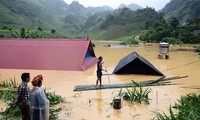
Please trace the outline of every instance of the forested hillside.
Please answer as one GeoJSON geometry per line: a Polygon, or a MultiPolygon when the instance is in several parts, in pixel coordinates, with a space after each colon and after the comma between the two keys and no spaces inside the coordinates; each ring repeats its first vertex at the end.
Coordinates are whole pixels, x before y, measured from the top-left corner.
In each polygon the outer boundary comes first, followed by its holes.
{"type": "Polygon", "coordinates": [[[171,0],[165,7],[161,12],[163,13],[164,17],[165,18],[161,21],[156,21],[152,27],[141,32],[140,37],[140,39],[146,42],[161,42],[161,41],[170,43],[171,44],[175,44],[194,43],[200,43],[200,33],[197,31],[200,31],[200,0],[171,0]]]}
{"type": "Polygon", "coordinates": [[[174,17],[175,17],[181,22],[182,22],[193,19],[200,18],[200,0],[171,0],[170,3],[167,4],[162,10],[162,11],[164,14],[165,15],[165,19],[168,19],[173,16],[174,17]]]}
{"type": "Polygon", "coordinates": [[[64,19],[66,11],[66,7],[69,5],[65,4],[62,0],[56,0],[58,1],[52,0],[48,0],[48,2],[47,2],[44,0],[33,0],[35,1],[29,0],[1,0],[0,3],[0,18],[1,16],[0,22],[0,26],[4,27],[4,26],[16,28],[20,28],[22,27],[35,29],[39,27],[43,29],[44,30],[49,30],[54,29],[58,31],[58,32],[63,31],[62,26],[62,21],[60,20],[64,19]],[[54,9],[57,8],[59,9],[54,9]]]}
{"type": "MultiPolygon", "coordinates": [[[[170,36],[171,37],[177,33],[169,33],[169,31],[172,31],[173,25],[171,26],[170,21],[175,21],[172,23],[177,26],[182,24],[184,22],[193,23],[189,29],[191,35],[192,30],[199,29],[200,11],[200,0],[171,0],[162,10],[158,12],[153,9],[148,7],[143,9],[139,6],[135,4],[123,5],[119,6],[120,9],[115,9],[115,10],[108,6],[96,7],[89,7],[87,8],[75,1],[68,5],[62,0],[0,0],[0,29],[0,37],[14,37],[9,34],[10,31],[5,28],[12,28],[16,29],[23,30],[22,28],[26,28],[25,30],[39,30],[44,33],[43,37],[52,37],[56,38],[60,37],[65,38],[86,38],[87,35],[92,39],[103,39],[108,40],[126,36],[132,36],[138,34],[143,30],[155,29],[152,31],[161,33],[154,38],[154,41],[159,41],[166,36],[170,36]]],[[[174,29],[173,31],[179,33],[179,31],[174,29]]],[[[185,29],[183,33],[187,33],[185,29]]]]}
{"type": "MultiPolygon", "coordinates": [[[[93,8],[93,13],[92,13],[90,9],[83,6],[76,1],[72,2],[70,5],[66,4],[63,0],[47,0],[49,1],[43,0],[1,0],[0,3],[0,28],[5,28],[9,27],[19,29],[23,28],[22,27],[34,29],[40,28],[45,32],[49,33],[52,31],[50,30],[55,30],[57,34],[60,34],[57,36],[64,37],[77,37],[79,33],[89,16],[96,13],[94,11],[99,12],[99,11],[103,12],[108,10],[108,7],[106,10],[105,7],[93,8]]],[[[4,30],[2,34],[1,30],[0,32],[1,38],[5,32],[4,30]]]]}
{"type": "MultiPolygon", "coordinates": [[[[9,27],[17,29],[21,29],[22,27],[26,28],[37,29],[39,28],[43,30],[43,32],[49,33],[53,30],[58,35],[50,35],[49,37],[55,36],[56,37],[60,36],[61,37],[75,38],[84,37],[90,35],[94,39],[103,39],[114,38],[119,36],[128,35],[132,34],[133,31],[138,31],[134,33],[137,33],[143,26],[142,24],[140,28],[134,26],[126,28],[127,25],[134,22],[127,19],[134,19],[128,16],[134,11],[128,10],[115,10],[112,14],[113,9],[108,6],[96,7],[90,7],[86,8],[82,5],[75,1],[68,5],[62,0],[48,0],[48,2],[45,0],[36,0],[32,1],[22,0],[0,0],[0,17],[4,19],[0,19],[0,27],[3,28],[9,28],[9,27]],[[115,35],[109,34],[110,31],[113,32],[110,26],[117,27],[114,33],[115,33],[120,35],[115,35]],[[114,15],[116,21],[111,22],[109,17],[114,15]],[[104,32],[103,37],[97,34],[100,32],[95,32],[96,31],[104,32]],[[94,30],[93,35],[90,34],[89,30],[94,30]],[[111,15],[106,16],[109,12],[111,15]],[[99,29],[99,23],[101,23],[99,29]],[[108,28],[111,29],[106,30],[108,28]],[[134,29],[130,31],[130,29],[134,29]],[[97,24],[94,26],[92,25],[97,24]]],[[[131,5],[123,6],[136,10],[142,7],[135,4],[129,4],[131,5]]],[[[6,36],[3,34],[7,31],[4,30],[2,34],[0,31],[1,37],[6,36]]],[[[133,24],[138,24],[137,22],[133,24]]],[[[47,37],[49,36],[44,36],[47,37]]]]}
{"type": "Polygon", "coordinates": [[[160,14],[153,9],[151,8],[140,9],[136,11],[133,11],[127,8],[122,8],[124,9],[119,9],[114,11],[111,13],[105,15],[98,19],[99,20],[92,18],[97,22],[90,22],[94,24],[87,24],[91,27],[87,27],[87,25],[85,25],[86,27],[84,28],[90,28],[88,29],[84,29],[85,34],[86,33],[94,39],[113,39],[124,36],[130,36],[136,34],[137,34],[142,30],[152,25],[154,21],[162,19],[162,18],[161,14],[160,14]]]}
{"type": "Polygon", "coordinates": [[[165,18],[161,21],[155,21],[153,26],[141,32],[140,37],[140,39],[146,42],[167,42],[171,44],[181,44],[179,45],[186,43],[200,43],[200,0],[171,0],[165,7],[162,11],[161,11],[165,18]]]}
{"type": "Polygon", "coordinates": [[[122,9],[125,8],[125,7],[130,9],[134,11],[140,9],[142,9],[142,7],[136,4],[133,3],[128,5],[122,4],[118,7],[118,9],[122,9]]]}

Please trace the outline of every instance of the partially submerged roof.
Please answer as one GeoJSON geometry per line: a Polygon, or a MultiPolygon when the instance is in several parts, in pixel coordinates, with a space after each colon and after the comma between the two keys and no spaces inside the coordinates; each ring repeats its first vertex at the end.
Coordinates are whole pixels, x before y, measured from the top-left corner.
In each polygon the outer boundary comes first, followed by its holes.
{"type": "Polygon", "coordinates": [[[113,72],[115,74],[137,74],[154,75],[159,75],[163,76],[163,74],[158,70],[149,62],[144,58],[135,52],[132,52],[132,53],[128,55],[122,59],[120,61],[116,67],[115,68],[113,72]]]}
{"type": "Polygon", "coordinates": [[[76,40],[56,39],[0,39],[0,68],[13,69],[19,69],[52,70],[65,70],[78,71],[82,71],[86,70],[95,64],[96,64],[97,59],[95,56],[95,54],[90,40],[76,40]]]}

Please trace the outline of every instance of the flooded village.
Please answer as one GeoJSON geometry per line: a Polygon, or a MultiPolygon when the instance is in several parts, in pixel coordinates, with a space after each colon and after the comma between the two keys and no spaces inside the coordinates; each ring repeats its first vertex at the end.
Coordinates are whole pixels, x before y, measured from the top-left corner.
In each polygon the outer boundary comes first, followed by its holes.
{"type": "MultiPolygon", "coordinates": [[[[113,42],[101,41],[92,41],[95,45],[94,50],[96,57],[103,56],[104,60],[103,68],[107,69],[107,72],[103,72],[102,83],[103,85],[122,84],[129,83],[133,80],[138,83],[144,81],[151,80],[155,80],[161,77],[156,75],[135,74],[131,74],[123,75],[112,74],[115,68],[121,59],[133,52],[137,52],[141,56],[149,62],[157,69],[167,77],[184,76],[189,76],[184,78],[173,80],[171,81],[172,85],[165,85],[147,86],[143,88],[149,88],[152,90],[149,94],[150,99],[149,104],[142,104],[135,102],[130,102],[123,100],[121,102],[121,109],[114,109],[111,104],[113,99],[119,94],[120,88],[110,89],[105,89],[82,91],[74,91],[76,85],[95,85],[96,81],[96,65],[94,65],[86,71],[75,71],[53,70],[42,70],[20,69],[0,69],[0,81],[8,80],[14,77],[19,84],[21,82],[20,77],[22,72],[29,72],[31,75],[31,79],[38,74],[43,74],[44,80],[42,88],[45,88],[49,91],[55,92],[56,94],[60,95],[65,98],[65,102],[55,106],[63,109],[59,112],[58,117],[59,120],[73,120],[114,119],[122,119],[147,120],[154,119],[156,115],[155,112],[165,112],[167,115],[169,112],[169,106],[173,105],[177,102],[180,97],[194,92],[195,93],[199,92],[197,88],[200,88],[199,77],[200,62],[199,58],[199,54],[193,51],[177,51],[175,50],[181,47],[177,45],[169,45],[169,59],[158,59],[159,49],[159,44],[151,43],[151,45],[147,45],[141,44],[140,46],[120,47],[116,47],[112,48],[106,46],[109,44],[113,44],[113,42]]],[[[6,105],[1,100],[1,110],[5,109],[6,105]]],[[[193,45],[185,45],[184,48],[192,48],[193,45]]],[[[126,88],[122,88],[122,90],[126,90],[126,88]]],[[[30,82],[29,85],[31,87],[30,82]]]]}
{"type": "Polygon", "coordinates": [[[98,1],[86,0],[0,0],[0,120],[110,120],[200,120],[200,10],[200,0],[131,0],[127,1],[121,0],[102,0],[98,1]]]}

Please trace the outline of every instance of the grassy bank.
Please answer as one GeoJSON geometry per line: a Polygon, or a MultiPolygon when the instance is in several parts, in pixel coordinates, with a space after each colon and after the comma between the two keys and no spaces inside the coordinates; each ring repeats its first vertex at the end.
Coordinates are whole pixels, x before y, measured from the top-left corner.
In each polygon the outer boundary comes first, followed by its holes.
{"type": "Polygon", "coordinates": [[[169,109],[169,115],[167,115],[167,113],[162,112],[164,113],[155,112],[156,114],[156,118],[159,120],[200,120],[200,94],[195,93],[191,93],[185,96],[182,96],[180,100],[179,99],[177,103],[175,103],[175,105],[171,107],[170,105],[169,109]],[[175,110],[179,112],[174,112],[175,110]]]}
{"type": "MultiPolygon", "coordinates": [[[[1,88],[0,94],[0,98],[6,105],[6,106],[5,110],[1,110],[0,115],[4,118],[2,119],[17,120],[21,119],[21,112],[18,106],[15,110],[12,105],[16,101],[17,97],[17,88],[18,84],[15,79],[11,79],[8,81],[4,80],[4,81],[0,83],[0,90],[1,88]]],[[[61,110],[61,108],[58,108],[55,106],[61,103],[65,102],[65,98],[61,97],[60,95],[56,95],[55,92],[50,92],[45,89],[44,90],[45,94],[50,103],[49,110],[50,117],[49,115],[50,120],[57,120],[58,118],[58,114],[61,110]]]]}

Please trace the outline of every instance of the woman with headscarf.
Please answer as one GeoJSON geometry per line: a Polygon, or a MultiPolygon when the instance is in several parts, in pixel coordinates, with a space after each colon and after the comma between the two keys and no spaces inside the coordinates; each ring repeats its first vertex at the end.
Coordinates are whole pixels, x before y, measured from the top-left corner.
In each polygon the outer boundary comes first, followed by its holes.
{"type": "Polygon", "coordinates": [[[49,100],[47,99],[43,90],[41,87],[42,86],[43,76],[41,75],[36,75],[38,76],[34,77],[31,83],[32,83],[33,87],[30,93],[30,102],[31,108],[30,106],[31,116],[31,120],[49,120],[49,100]]]}

